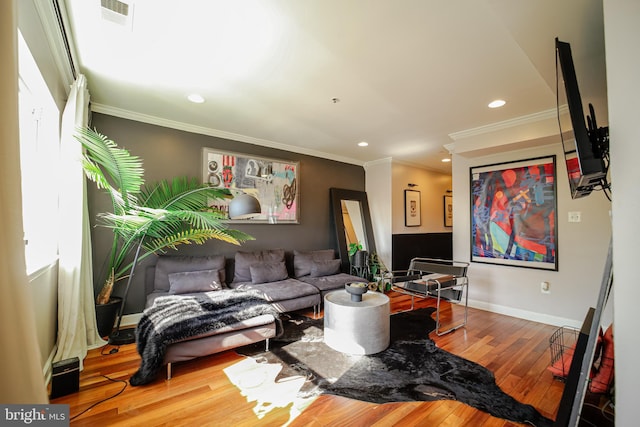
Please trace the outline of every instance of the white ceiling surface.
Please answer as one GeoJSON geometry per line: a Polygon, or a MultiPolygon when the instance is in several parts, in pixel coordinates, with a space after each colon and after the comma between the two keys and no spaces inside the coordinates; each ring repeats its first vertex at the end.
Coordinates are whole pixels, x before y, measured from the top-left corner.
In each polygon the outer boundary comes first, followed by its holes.
{"type": "MultiPolygon", "coordinates": [[[[348,0],[252,0],[133,0],[131,25],[120,25],[101,18],[100,0],[65,0],[73,43],[81,72],[86,74],[95,111],[358,164],[389,158],[421,167],[448,172],[451,166],[440,161],[457,135],[484,133],[493,128],[508,129],[512,124],[538,120],[556,110],[554,37],[571,43],[583,101],[595,103],[599,121],[606,120],[606,88],[602,4],[593,0],[348,0]],[[486,105],[497,97],[508,101],[504,108],[490,110],[486,105]],[[189,103],[185,95],[196,92],[207,100],[202,104],[189,103]],[[366,149],[356,146],[361,140],[370,143],[366,149]]],[[[523,138],[535,141],[535,134],[523,138]]]]}

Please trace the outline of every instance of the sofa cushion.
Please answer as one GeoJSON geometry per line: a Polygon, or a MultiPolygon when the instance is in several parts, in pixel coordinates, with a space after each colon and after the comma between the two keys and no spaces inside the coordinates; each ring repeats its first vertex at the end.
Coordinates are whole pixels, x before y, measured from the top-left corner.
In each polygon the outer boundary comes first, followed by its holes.
{"type": "Polygon", "coordinates": [[[305,283],[293,278],[288,278],[280,281],[255,284],[251,282],[234,283],[230,284],[230,288],[241,289],[254,289],[259,291],[264,295],[266,300],[273,303],[285,300],[300,298],[313,295],[318,296],[320,294],[317,288],[311,284],[305,283]]]}
{"type": "Polygon", "coordinates": [[[335,253],[333,249],[327,249],[325,250],[319,250],[307,252],[302,252],[294,250],[294,258],[293,262],[294,266],[294,273],[296,278],[310,275],[311,271],[311,266],[314,261],[327,261],[335,259],[335,253]]]}
{"type": "Polygon", "coordinates": [[[259,284],[279,281],[288,278],[288,273],[284,261],[280,262],[254,264],[250,266],[251,280],[253,284],[259,284]]]}
{"type": "Polygon", "coordinates": [[[341,260],[339,259],[332,259],[334,260],[322,261],[312,261],[310,272],[310,277],[319,277],[332,275],[340,272],[341,260]]]}
{"type": "Polygon", "coordinates": [[[281,262],[285,262],[285,253],[284,249],[273,249],[269,250],[250,252],[244,252],[240,251],[236,252],[235,257],[234,277],[233,282],[252,282],[250,266],[255,264],[281,262]]]}
{"type": "Polygon", "coordinates": [[[169,294],[181,294],[197,292],[204,292],[218,290],[222,289],[219,270],[207,270],[191,271],[172,273],[168,275],[170,285],[169,294]]]}
{"type": "Polygon", "coordinates": [[[220,282],[223,287],[226,282],[225,269],[225,258],[221,255],[216,255],[212,256],[160,256],[156,265],[154,284],[154,290],[168,292],[170,288],[169,278],[168,275],[174,273],[191,271],[212,270],[218,270],[219,274],[220,282]]]}

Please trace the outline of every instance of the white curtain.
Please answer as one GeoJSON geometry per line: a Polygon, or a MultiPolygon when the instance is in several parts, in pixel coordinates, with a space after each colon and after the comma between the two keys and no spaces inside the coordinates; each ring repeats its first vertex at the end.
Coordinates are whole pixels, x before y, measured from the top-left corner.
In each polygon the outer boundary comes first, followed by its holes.
{"type": "Polygon", "coordinates": [[[93,277],[89,219],[86,192],[86,182],[80,161],[82,153],[82,146],[73,136],[77,128],[87,126],[89,97],[86,79],[83,75],[79,75],[73,84],[63,113],[61,133],[61,149],[60,218],[59,266],[58,283],[58,324],[57,351],[53,361],[63,360],[72,357],[78,357],[82,366],[82,361],[86,356],[87,350],[106,344],[97,331],[93,287],[93,277]]]}
{"type": "Polygon", "coordinates": [[[0,4],[0,74],[0,146],[0,218],[0,289],[2,296],[0,300],[0,347],[2,352],[0,367],[0,378],[2,382],[0,389],[0,402],[4,404],[14,403],[19,404],[47,403],[48,399],[42,371],[39,349],[37,339],[33,305],[28,294],[29,287],[27,278],[23,234],[19,133],[18,110],[17,18],[17,5],[15,0],[2,0],[0,4]]]}

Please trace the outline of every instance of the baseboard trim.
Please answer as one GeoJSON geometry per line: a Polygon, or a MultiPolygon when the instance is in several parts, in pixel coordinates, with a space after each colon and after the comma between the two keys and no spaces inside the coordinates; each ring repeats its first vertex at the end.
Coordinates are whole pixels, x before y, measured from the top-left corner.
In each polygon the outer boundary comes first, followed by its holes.
{"type": "Polygon", "coordinates": [[[490,303],[483,301],[469,299],[468,303],[469,307],[517,318],[560,327],[561,326],[566,326],[580,328],[582,324],[582,321],[539,313],[490,303]]]}

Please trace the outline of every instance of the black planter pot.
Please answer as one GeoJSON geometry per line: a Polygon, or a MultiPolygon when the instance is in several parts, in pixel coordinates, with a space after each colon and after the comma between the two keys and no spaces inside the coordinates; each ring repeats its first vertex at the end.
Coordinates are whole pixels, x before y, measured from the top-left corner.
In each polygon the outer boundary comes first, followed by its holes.
{"type": "Polygon", "coordinates": [[[365,267],[367,263],[367,259],[368,253],[367,251],[357,251],[352,257],[351,262],[353,266],[353,267],[360,268],[365,267]]]}
{"type": "Polygon", "coordinates": [[[104,304],[95,305],[97,326],[98,332],[101,337],[106,337],[112,333],[116,318],[122,302],[122,298],[118,297],[111,297],[108,303],[104,304]]]}

